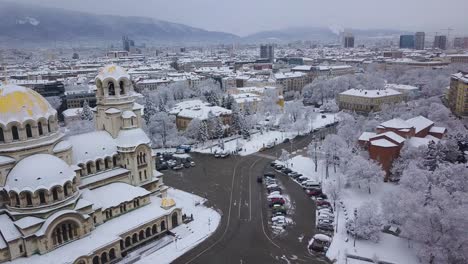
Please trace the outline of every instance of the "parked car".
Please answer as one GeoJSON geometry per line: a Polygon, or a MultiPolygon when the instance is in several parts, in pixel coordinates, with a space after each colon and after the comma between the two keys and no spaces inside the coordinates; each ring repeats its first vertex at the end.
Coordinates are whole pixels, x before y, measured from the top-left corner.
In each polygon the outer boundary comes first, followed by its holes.
{"type": "Polygon", "coordinates": [[[308,178],[310,177],[305,176],[301,176],[296,179],[299,183],[300,183],[304,182],[310,179],[308,178]]]}
{"type": "Polygon", "coordinates": [[[275,167],[276,170],[280,170],[284,168],[284,166],[280,164],[276,164],[275,167]]]}
{"type": "Polygon", "coordinates": [[[324,200],[317,200],[316,203],[317,206],[328,205],[326,206],[331,206],[331,205],[328,201],[324,200]]]}
{"type": "Polygon", "coordinates": [[[315,188],[321,188],[321,184],[314,181],[311,181],[310,180],[302,182],[302,186],[304,189],[315,188]]]}
{"type": "Polygon", "coordinates": [[[214,157],[216,158],[220,158],[221,156],[220,152],[216,151],[214,153],[214,157]]]}
{"type": "Polygon", "coordinates": [[[318,224],[326,224],[331,225],[333,224],[333,220],[329,219],[318,219],[318,224]]]}
{"type": "Polygon", "coordinates": [[[257,178],[257,183],[262,183],[263,182],[263,178],[259,176],[257,178]]]}
{"type": "Polygon", "coordinates": [[[276,199],[278,200],[271,201],[269,204],[270,207],[272,207],[277,204],[282,205],[284,205],[285,201],[282,199],[276,199]]]}
{"type": "Polygon", "coordinates": [[[328,231],[333,232],[334,230],[334,226],[331,224],[318,223],[317,225],[317,229],[325,231],[328,231]]]}
{"type": "Polygon", "coordinates": [[[276,162],[277,161],[272,161],[270,164],[271,167],[275,167],[277,165],[276,162]]]}
{"type": "Polygon", "coordinates": [[[190,165],[191,167],[195,167],[196,165],[197,164],[193,161],[190,161],[190,165]]]}
{"type": "Polygon", "coordinates": [[[275,204],[272,208],[272,211],[273,213],[280,212],[284,214],[288,213],[287,212],[287,211],[284,206],[277,204],[276,206],[275,204]]]}
{"type": "Polygon", "coordinates": [[[266,186],[270,185],[275,184],[277,183],[275,179],[270,178],[266,177],[268,178],[265,178],[265,185],[268,185],[266,186]]]}
{"type": "Polygon", "coordinates": [[[276,176],[274,172],[266,172],[265,174],[264,172],[264,177],[266,177],[275,178],[276,176]]]}
{"type": "Polygon", "coordinates": [[[291,141],[290,140],[289,138],[285,138],[283,141],[283,143],[287,143],[291,141]]]}
{"type": "Polygon", "coordinates": [[[293,171],[289,168],[283,168],[281,171],[282,173],[287,174],[293,171]]]}
{"type": "Polygon", "coordinates": [[[226,151],[224,151],[220,153],[220,157],[223,158],[225,158],[229,156],[229,153],[226,151]]]}
{"type": "Polygon", "coordinates": [[[317,209],[317,211],[319,214],[323,212],[324,213],[333,214],[333,210],[330,206],[329,208],[325,208],[317,209]]]}
{"type": "Polygon", "coordinates": [[[191,167],[190,163],[186,162],[182,165],[186,168],[190,168],[191,167]]]}
{"type": "Polygon", "coordinates": [[[269,142],[266,146],[267,149],[270,149],[274,147],[275,146],[274,142],[269,142]]]}
{"type": "Polygon", "coordinates": [[[175,152],[177,154],[185,154],[186,153],[184,149],[177,148],[175,152]]]}
{"type": "Polygon", "coordinates": [[[267,193],[276,192],[280,192],[281,194],[282,189],[279,187],[273,187],[275,188],[271,188],[267,190],[269,192],[267,193]]]}
{"type": "Polygon", "coordinates": [[[332,240],[329,236],[322,234],[316,234],[311,240],[309,243],[308,248],[315,251],[322,252],[326,251],[330,245],[332,240]]]}
{"type": "Polygon", "coordinates": [[[322,214],[318,216],[318,220],[321,221],[330,221],[332,224],[334,220],[334,216],[332,215],[322,214]]]}
{"type": "Polygon", "coordinates": [[[187,153],[191,151],[191,146],[189,145],[181,145],[177,147],[177,149],[181,149],[184,150],[185,153],[187,153]]]}
{"type": "Polygon", "coordinates": [[[185,167],[181,164],[178,164],[176,165],[171,169],[175,170],[179,170],[184,168],[185,167]]]}
{"type": "Polygon", "coordinates": [[[321,194],[322,194],[322,190],[320,189],[314,188],[310,188],[312,189],[305,189],[306,194],[309,196],[317,196],[321,194]]]}

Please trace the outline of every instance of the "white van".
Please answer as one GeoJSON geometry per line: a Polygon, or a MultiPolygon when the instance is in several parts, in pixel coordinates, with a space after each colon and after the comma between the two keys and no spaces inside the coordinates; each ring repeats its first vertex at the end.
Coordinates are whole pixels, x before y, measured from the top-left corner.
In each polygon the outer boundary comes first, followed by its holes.
{"type": "Polygon", "coordinates": [[[321,184],[317,182],[309,180],[307,181],[306,181],[302,183],[302,187],[305,189],[312,188],[321,188],[321,184]]]}

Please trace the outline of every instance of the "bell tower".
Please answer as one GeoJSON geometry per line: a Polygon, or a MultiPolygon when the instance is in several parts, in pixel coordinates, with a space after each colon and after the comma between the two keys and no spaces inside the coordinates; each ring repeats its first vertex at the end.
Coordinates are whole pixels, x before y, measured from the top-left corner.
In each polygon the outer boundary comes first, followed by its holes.
{"type": "Polygon", "coordinates": [[[110,133],[114,139],[117,137],[121,129],[123,129],[125,125],[123,114],[131,112],[135,114],[134,122],[137,127],[140,127],[141,123],[141,116],[140,109],[134,108],[135,94],[134,89],[127,72],[122,67],[115,65],[108,65],[101,69],[95,80],[97,91],[96,90],[97,104],[95,114],[95,124],[97,130],[104,130],[110,133]]]}

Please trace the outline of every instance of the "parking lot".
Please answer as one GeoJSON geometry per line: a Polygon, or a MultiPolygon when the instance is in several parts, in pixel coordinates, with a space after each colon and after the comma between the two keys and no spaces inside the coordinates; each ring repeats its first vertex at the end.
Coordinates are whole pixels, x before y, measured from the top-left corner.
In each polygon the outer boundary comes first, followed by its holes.
{"type": "MultiPolygon", "coordinates": [[[[323,257],[311,255],[307,249],[309,239],[316,233],[315,226],[316,216],[315,205],[298,184],[290,178],[275,172],[278,183],[287,195],[288,208],[274,209],[278,211],[286,210],[289,223],[285,225],[284,232],[274,232],[273,227],[273,206],[269,200],[265,184],[257,181],[258,176],[263,177],[265,172],[272,171],[271,162],[283,148],[303,149],[311,140],[311,136],[295,139],[293,144],[281,145],[257,154],[242,157],[233,155],[223,158],[216,158],[212,155],[202,154],[191,154],[196,166],[189,169],[165,171],[165,182],[170,186],[194,193],[208,199],[208,205],[218,209],[223,216],[221,223],[214,235],[175,261],[177,263],[328,263],[323,257]]],[[[282,225],[280,220],[277,225],[282,225]]]]}

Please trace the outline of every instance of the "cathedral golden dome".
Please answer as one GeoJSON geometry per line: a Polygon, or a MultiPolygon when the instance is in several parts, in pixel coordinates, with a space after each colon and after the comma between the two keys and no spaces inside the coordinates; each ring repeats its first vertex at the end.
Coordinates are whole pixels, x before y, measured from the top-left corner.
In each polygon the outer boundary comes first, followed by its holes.
{"type": "Polygon", "coordinates": [[[47,100],[34,90],[13,84],[0,84],[0,124],[6,125],[12,122],[17,122],[22,123],[27,120],[37,120],[41,118],[48,118],[56,114],[56,110],[49,104],[47,100]]]}

